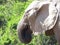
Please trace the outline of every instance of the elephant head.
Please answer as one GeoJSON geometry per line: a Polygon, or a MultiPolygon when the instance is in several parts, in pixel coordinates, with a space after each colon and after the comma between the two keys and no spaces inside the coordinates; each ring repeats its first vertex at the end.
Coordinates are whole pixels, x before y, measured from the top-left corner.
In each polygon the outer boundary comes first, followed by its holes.
{"type": "MultiPolygon", "coordinates": [[[[26,43],[26,44],[30,42],[32,38],[32,33],[35,34],[36,33],[40,34],[42,31],[42,33],[45,32],[47,36],[48,35],[53,35],[55,32],[56,37],[57,35],[57,31],[55,31],[58,29],[57,26],[56,26],[58,22],[59,16],[58,10],[55,2],[53,2],[55,3],[46,1],[42,2],[38,1],[33,1],[28,7],[25,11],[24,16],[18,24],[17,28],[18,32],[18,35],[21,42],[26,43]],[[56,29],[56,28],[57,28],[57,29],[56,29]]],[[[60,28],[59,29],[60,31],[60,28]]]]}

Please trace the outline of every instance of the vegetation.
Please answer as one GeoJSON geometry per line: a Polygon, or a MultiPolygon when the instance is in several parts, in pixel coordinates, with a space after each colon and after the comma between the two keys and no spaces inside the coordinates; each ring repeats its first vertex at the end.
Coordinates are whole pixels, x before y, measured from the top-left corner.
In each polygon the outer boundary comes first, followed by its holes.
{"type": "MultiPolygon", "coordinates": [[[[24,11],[27,7],[32,1],[33,0],[0,0],[0,45],[26,45],[22,43],[21,43],[18,38],[16,27],[17,27],[17,24],[22,17],[24,13],[24,11]]],[[[30,45],[57,45],[55,38],[53,36],[49,37],[44,35],[40,35],[36,36],[33,35],[33,39],[32,39],[31,43],[27,44],[30,45]]]]}

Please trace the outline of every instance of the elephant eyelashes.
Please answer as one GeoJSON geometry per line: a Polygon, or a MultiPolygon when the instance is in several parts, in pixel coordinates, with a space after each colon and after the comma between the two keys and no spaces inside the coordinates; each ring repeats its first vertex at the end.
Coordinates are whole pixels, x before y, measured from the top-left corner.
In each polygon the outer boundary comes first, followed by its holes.
{"type": "Polygon", "coordinates": [[[25,27],[21,30],[20,34],[21,32],[21,38],[22,40],[21,39],[22,42],[27,44],[28,43],[32,40],[32,32],[29,25],[25,25],[25,27]]]}

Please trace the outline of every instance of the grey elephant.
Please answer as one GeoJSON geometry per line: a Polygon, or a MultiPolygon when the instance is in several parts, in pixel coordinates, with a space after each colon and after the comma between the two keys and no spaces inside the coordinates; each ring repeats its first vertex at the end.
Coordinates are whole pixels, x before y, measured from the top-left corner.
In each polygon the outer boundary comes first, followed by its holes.
{"type": "Polygon", "coordinates": [[[52,35],[55,34],[55,36],[57,40],[57,41],[60,45],[60,9],[59,5],[60,7],[60,2],[58,1],[51,1],[53,2],[47,1],[45,1],[41,2],[36,0],[32,2],[25,11],[23,18],[22,17],[21,21],[19,21],[17,28],[18,32],[18,36],[21,42],[26,43],[26,44],[30,42],[32,38],[32,33],[35,35],[37,35],[45,32],[47,36],[48,35],[52,35]]]}

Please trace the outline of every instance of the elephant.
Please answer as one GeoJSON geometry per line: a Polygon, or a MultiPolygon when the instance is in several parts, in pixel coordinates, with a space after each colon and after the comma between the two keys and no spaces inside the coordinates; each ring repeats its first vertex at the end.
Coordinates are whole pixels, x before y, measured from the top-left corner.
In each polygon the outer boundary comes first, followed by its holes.
{"type": "Polygon", "coordinates": [[[60,7],[60,2],[54,2],[56,1],[49,2],[51,1],[45,1],[41,2],[37,0],[34,1],[29,5],[25,11],[23,18],[20,20],[17,26],[18,34],[18,38],[19,36],[20,41],[26,44],[28,44],[32,39],[32,34],[37,35],[45,32],[46,35],[53,35],[54,34],[56,38],[59,45],[60,45],[60,10],[59,5],[60,7]]]}

